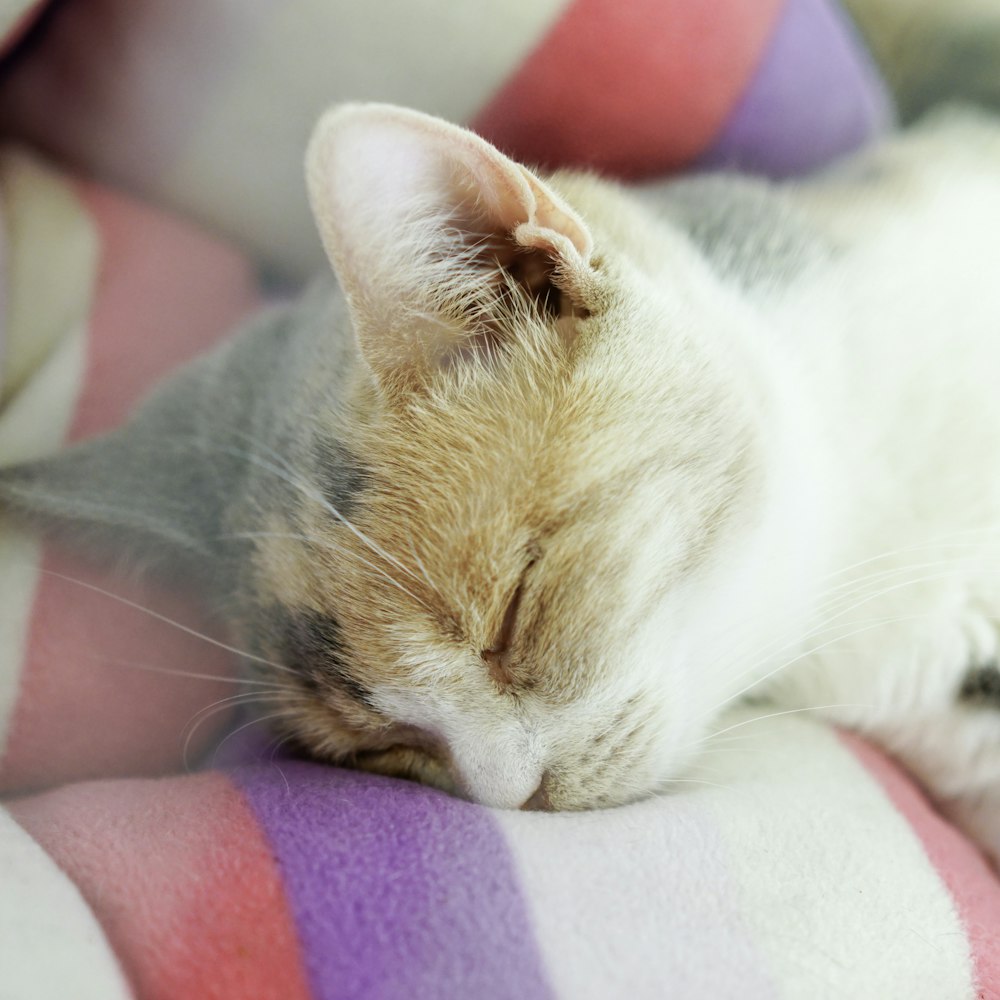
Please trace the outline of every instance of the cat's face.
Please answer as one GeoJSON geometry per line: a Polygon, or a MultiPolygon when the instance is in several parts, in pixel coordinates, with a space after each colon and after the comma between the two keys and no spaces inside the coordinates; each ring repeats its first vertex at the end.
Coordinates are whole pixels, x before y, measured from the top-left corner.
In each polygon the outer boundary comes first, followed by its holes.
{"type": "Polygon", "coordinates": [[[285,699],[287,730],[316,755],[427,781],[491,805],[581,808],[620,803],[665,786],[691,754],[715,699],[710,681],[726,648],[718,629],[748,578],[737,554],[755,529],[762,488],[752,403],[734,388],[733,365],[714,348],[713,324],[739,322],[676,237],[662,236],[620,192],[587,177],[557,179],[561,194],[458,128],[395,110],[355,107],[321,124],[309,158],[312,195],[323,236],[350,305],[360,351],[346,435],[343,416],[328,431],[357,468],[351,495],[323,496],[323,468],[298,470],[308,484],[291,510],[267,512],[257,546],[253,640],[262,655],[293,666],[300,673],[285,699]],[[736,567],[730,575],[718,557],[723,547],[736,567]]]}
{"type": "Polygon", "coordinates": [[[809,532],[791,530],[803,511],[783,509],[772,457],[780,453],[749,349],[734,357],[735,345],[756,341],[753,315],[708,270],[688,243],[615,187],[584,176],[536,177],[467,131],[412,112],[374,105],[343,108],[321,122],[308,155],[310,190],[319,228],[343,293],[330,325],[257,341],[253,330],[160,389],[126,427],[106,438],[0,476],[0,502],[100,546],[170,558],[186,580],[210,567],[242,646],[282,689],[275,709],[286,731],[317,757],[420,779],[491,805],[581,808],[624,802],[663,787],[678,774],[722,702],[742,686],[738,666],[796,600],[793,565],[809,532]],[[337,369],[345,350],[352,360],[346,377],[337,369]],[[269,424],[294,430],[268,440],[269,424]],[[226,549],[226,535],[254,541],[226,549]],[[288,360],[304,344],[308,363],[288,360]],[[255,493],[252,470],[267,484],[255,493]]]}

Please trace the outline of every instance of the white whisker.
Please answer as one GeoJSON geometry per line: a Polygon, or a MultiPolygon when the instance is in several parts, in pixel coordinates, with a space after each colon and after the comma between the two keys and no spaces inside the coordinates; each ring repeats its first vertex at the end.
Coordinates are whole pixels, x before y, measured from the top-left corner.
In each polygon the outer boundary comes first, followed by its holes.
{"type": "MultiPolygon", "coordinates": [[[[320,491],[304,480],[280,457],[269,448],[284,467],[278,466],[250,452],[236,452],[238,456],[246,459],[258,467],[275,475],[320,505],[351,532],[367,547],[386,561],[414,579],[418,579],[410,569],[375,543],[359,529],[322,495],[320,491]]],[[[227,449],[219,446],[217,450],[233,452],[233,449],[227,449]]]]}
{"type": "Polygon", "coordinates": [[[254,725],[266,722],[270,722],[279,718],[286,718],[294,716],[294,712],[289,709],[282,709],[282,710],[262,716],[256,717],[230,731],[220,742],[215,749],[212,756],[213,766],[221,749],[230,739],[254,725]]]}
{"type": "Polygon", "coordinates": [[[290,784],[281,766],[275,761],[275,757],[279,749],[291,740],[292,736],[289,734],[279,738],[274,741],[269,753],[268,763],[277,770],[285,785],[286,794],[291,794],[290,784]]]}
{"type": "Polygon", "coordinates": [[[1000,541],[1000,521],[986,525],[945,533],[922,542],[885,550],[877,554],[840,568],[821,579],[832,579],[875,562],[910,552],[922,551],[928,549],[956,546],[969,547],[978,546],[978,542],[953,542],[949,540],[973,535],[996,534],[1000,541]]]}
{"type": "Polygon", "coordinates": [[[89,653],[88,658],[98,662],[171,676],[253,687],[264,690],[282,691],[287,690],[285,685],[253,678],[231,677],[219,675],[207,674],[116,658],[94,653],[89,653]]]}
{"type": "Polygon", "coordinates": [[[434,584],[423,562],[418,556],[412,535],[408,530],[407,532],[409,546],[415,562],[431,590],[443,599],[443,595],[439,587],[434,584]]]}
{"type": "MultiPolygon", "coordinates": [[[[808,657],[846,639],[886,625],[916,620],[923,616],[907,615],[869,620],[866,624],[814,646],[781,663],[711,708],[696,717],[700,719],[713,714],[726,705],[730,704],[754,688],[759,686],[779,673],[799,663],[808,657]]],[[[844,625],[852,625],[857,623],[851,622],[844,625]]],[[[748,671],[736,676],[744,676],[748,671]]]]}
{"type": "Polygon", "coordinates": [[[430,606],[389,574],[359,554],[348,549],[343,548],[330,541],[296,533],[272,532],[240,532],[220,537],[238,539],[275,538],[295,539],[323,548],[341,555],[350,555],[380,575],[389,583],[398,589],[412,600],[429,611],[433,610],[430,606]]]}
{"type": "Polygon", "coordinates": [[[39,571],[109,598],[123,605],[139,611],[155,619],[170,625],[185,633],[247,660],[258,663],[295,676],[297,672],[286,666],[258,656],[223,642],[180,623],[154,610],[99,586],[77,578],[44,568],[39,571]]]}
{"type": "Polygon", "coordinates": [[[200,709],[190,718],[182,731],[182,735],[186,732],[182,752],[182,762],[185,770],[190,772],[189,759],[190,744],[200,726],[212,716],[229,708],[240,707],[257,703],[265,703],[270,699],[269,695],[258,692],[250,692],[231,696],[217,701],[200,709]]]}
{"type": "Polygon", "coordinates": [[[723,735],[752,724],[770,719],[807,712],[815,712],[846,708],[869,708],[869,705],[854,703],[835,703],[830,704],[789,709],[777,711],[753,717],[728,726],[702,738],[701,742],[709,742],[723,735]]]}
{"type": "MultiPolygon", "coordinates": [[[[949,578],[954,572],[950,569],[945,572],[925,575],[902,581],[863,596],[860,600],[837,609],[820,624],[791,642],[776,640],[758,647],[755,660],[732,677],[734,681],[753,674],[772,658],[839,628],[847,628],[862,623],[864,628],[848,632],[841,636],[798,654],[755,680],[735,694],[714,706],[703,714],[708,714],[717,710],[778,672],[797,663],[809,655],[826,648],[834,642],[847,638],[881,625],[913,620],[922,616],[905,616],[872,620],[851,620],[838,623],[838,619],[894,592],[913,586],[949,578]]],[[[935,565],[952,566],[952,560],[939,560],[925,565],[925,569],[935,565]]],[[[849,601],[865,590],[860,587],[845,598],[849,601]]],[[[734,662],[741,654],[730,651],[726,655],[734,662]]],[[[905,566],[898,571],[892,571],[892,577],[911,570],[905,566]]],[[[722,660],[721,656],[710,665],[715,668],[722,660]]],[[[989,572],[1000,575],[1000,567],[989,572]]]]}

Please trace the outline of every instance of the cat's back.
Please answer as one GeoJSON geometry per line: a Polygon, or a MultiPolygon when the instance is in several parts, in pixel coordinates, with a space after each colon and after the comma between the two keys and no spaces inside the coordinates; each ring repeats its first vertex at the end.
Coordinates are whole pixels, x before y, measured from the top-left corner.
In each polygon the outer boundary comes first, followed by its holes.
{"type": "Polygon", "coordinates": [[[983,224],[1000,210],[1000,117],[991,110],[956,104],[938,107],[913,126],[893,134],[877,144],[839,162],[809,180],[789,183],[788,187],[798,209],[845,247],[876,237],[888,226],[922,226],[929,216],[939,224],[942,211],[951,214],[966,243],[977,237],[995,235],[983,231],[983,224]]]}
{"type": "Polygon", "coordinates": [[[939,108],[917,123],[809,178],[780,182],[718,174],[648,188],[640,194],[653,212],[684,232],[726,288],[736,290],[759,318],[755,333],[786,368],[781,378],[794,378],[805,390],[801,395],[841,471],[835,486],[857,520],[871,525],[871,546],[904,545],[978,523],[1000,522],[1000,394],[997,390],[1000,355],[1000,119],[988,111],[956,106],[939,108]]]}
{"type": "Polygon", "coordinates": [[[977,234],[992,240],[995,232],[981,232],[986,221],[1000,212],[1000,115],[965,104],[939,107],[913,127],[895,133],[810,177],[779,181],[727,171],[705,173],[640,186],[635,192],[642,205],[653,215],[686,234],[699,254],[727,281],[747,291],[781,292],[803,275],[813,275],[867,243],[881,238],[894,227],[910,230],[924,227],[929,216],[940,232],[934,243],[943,249],[948,233],[941,226],[941,215],[951,215],[956,241],[969,244],[977,234]]]}
{"type": "MultiPolygon", "coordinates": [[[[826,234],[834,251],[826,262],[789,290],[772,314],[779,337],[799,343],[803,374],[829,415],[828,432],[842,459],[843,487],[853,498],[861,554],[921,544],[928,560],[934,557],[927,542],[1000,524],[1000,394],[997,390],[1000,354],[1000,120],[989,112],[948,106],[932,113],[916,126],[790,190],[798,209],[826,234]]],[[[996,573],[977,570],[967,586],[994,607],[999,599],[996,573]]]]}

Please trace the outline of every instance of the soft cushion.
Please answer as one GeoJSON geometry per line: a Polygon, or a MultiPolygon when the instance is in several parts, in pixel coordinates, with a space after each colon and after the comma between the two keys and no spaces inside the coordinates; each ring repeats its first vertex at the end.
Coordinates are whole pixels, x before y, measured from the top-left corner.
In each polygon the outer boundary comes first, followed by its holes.
{"type": "MultiPolygon", "coordinates": [[[[12,996],[281,998],[706,997],[954,998],[1000,996],[1000,886],[971,844],[938,817],[910,781],[878,751],[806,717],[727,717],[733,738],[680,793],[605,812],[560,815],[491,811],[415,785],[288,759],[243,719],[219,742],[235,664],[198,635],[209,627],[181,598],[99,576],[0,522],[0,779],[11,796],[0,817],[0,965],[12,996]]],[[[393,99],[468,121],[521,157],[551,165],[572,162],[635,177],[695,165],[738,165],[782,174],[821,163],[876,134],[891,114],[867,55],[837,6],[823,0],[724,0],[718,3],[521,0],[502,5],[421,0],[392,9],[372,4],[233,4],[217,0],[83,0],[62,6],[10,72],[0,100],[5,125],[62,159],[238,237],[256,258],[287,275],[303,275],[319,257],[301,194],[299,158],[312,117],[334,97],[393,99]]],[[[5,245],[0,381],[0,462],[34,455],[115,424],[154,379],[218,338],[260,302],[249,264],[239,253],[170,216],[12,151],[0,160],[5,245]]]]}

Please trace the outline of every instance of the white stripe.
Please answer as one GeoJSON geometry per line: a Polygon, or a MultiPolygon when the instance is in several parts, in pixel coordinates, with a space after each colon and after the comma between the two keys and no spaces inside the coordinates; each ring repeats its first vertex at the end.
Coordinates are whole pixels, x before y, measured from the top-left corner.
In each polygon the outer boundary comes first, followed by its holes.
{"type": "Polygon", "coordinates": [[[63,339],[0,412],[0,466],[39,457],[57,450],[66,437],[83,383],[86,367],[86,345],[88,332],[83,322],[79,322],[64,333],[63,339]]]}
{"type": "Polygon", "coordinates": [[[33,7],[37,5],[35,0],[1,0],[0,5],[0,37],[6,38],[10,31],[17,26],[33,7]]]}
{"type": "Polygon", "coordinates": [[[546,972],[556,996],[568,1000],[605,1000],[610,997],[632,1000],[701,1000],[736,997],[742,1000],[771,1000],[774,994],[769,965],[745,929],[739,896],[726,865],[725,848],[698,795],[655,799],[603,812],[552,814],[498,811],[494,814],[503,829],[520,875],[546,972]]]}
{"type": "Polygon", "coordinates": [[[98,922],[77,889],[39,845],[0,806],[0,1000],[124,1000],[132,995],[98,922]]]}
{"type": "Polygon", "coordinates": [[[705,796],[727,843],[730,864],[742,892],[745,919],[788,997],[808,997],[812,1000],[955,1000],[975,997],[969,942],[953,901],[907,820],[898,812],[877,781],[827,726],[818,720],[799,715],[749,724],[732,733],[748,737],[730,745],[745,751],[708,756],[702,777],[735,788],[731,795],[721,791],[705,796]]]}
{"type": "MultiPolygon", "coordinates": [[[[56,449],[65,437],[81,386],[86,360],[86,331],[78,329],[67,336],[25,386],[4,409],[0,425],[0,465],[34,457],[56,449]]],[[[11,718],[17,698],[41,556],[41,543],[0,520],[0,689],[0,756],[5,747],[11,718]]]]}
{"type": "Polygon", "coordinates": [[[99,236],[94,223],[67,180],[54,169],[16,146],[0,153],[0,188],[8,240],[6,263],[6,345],[0,392],[4,403],[28,382],[69,330],[88,316],[93,299],[100,256],[99,236]]]}
{"type": "MultiPolygon", "coordinates": [[[[778,997],[841,1000],[957,1000],[974,997],[968,941],[949,894],[927,860],[914,833],[852,754],[820,723],[795,717],[769,720],[739,729],[739,751],[708,756],[701,778],[713,786],[693,784],[677,795],[603,813],[548,815],[497,811],[521,877],[546,969],[557,996],[581,1000],[611,996],[702,1000],[707,997],[778,997]]],[[[750,716],[734,715],[727,724],[750,716]]]]}
{"type": "Polygon", "coordinates": [[[331,4],[329,0],[301,0],[294,4],[268,4],[266,14],[250,13],[256,5],[230,5],[232,24],[227,36],[243,45],[226,54],[240,60],[219,85],[210,80],[199,99],[196,131],[180,160],[160,183],[157,195],[226,231],[275,267],[302,278],[311,275],[323,261],[306,203],[302,162],[307,140],[318,114],[333,102],[352,100],[382,101],[406,105],[462,123],[474,116],[544,35],[569,0],[507,0],[503,3],[457,3],[452,0],[408,0],[404,3],[331,4]]]}
{"type": "Polygon", "coordinates": [[[6,747],[7,736],[19,689],[19,683],[25,657],[28,628],[37,583],[40,546],[35,540],[0,524],[0,594],[4,595],[0,603],[0,760],[6,747]]]}

